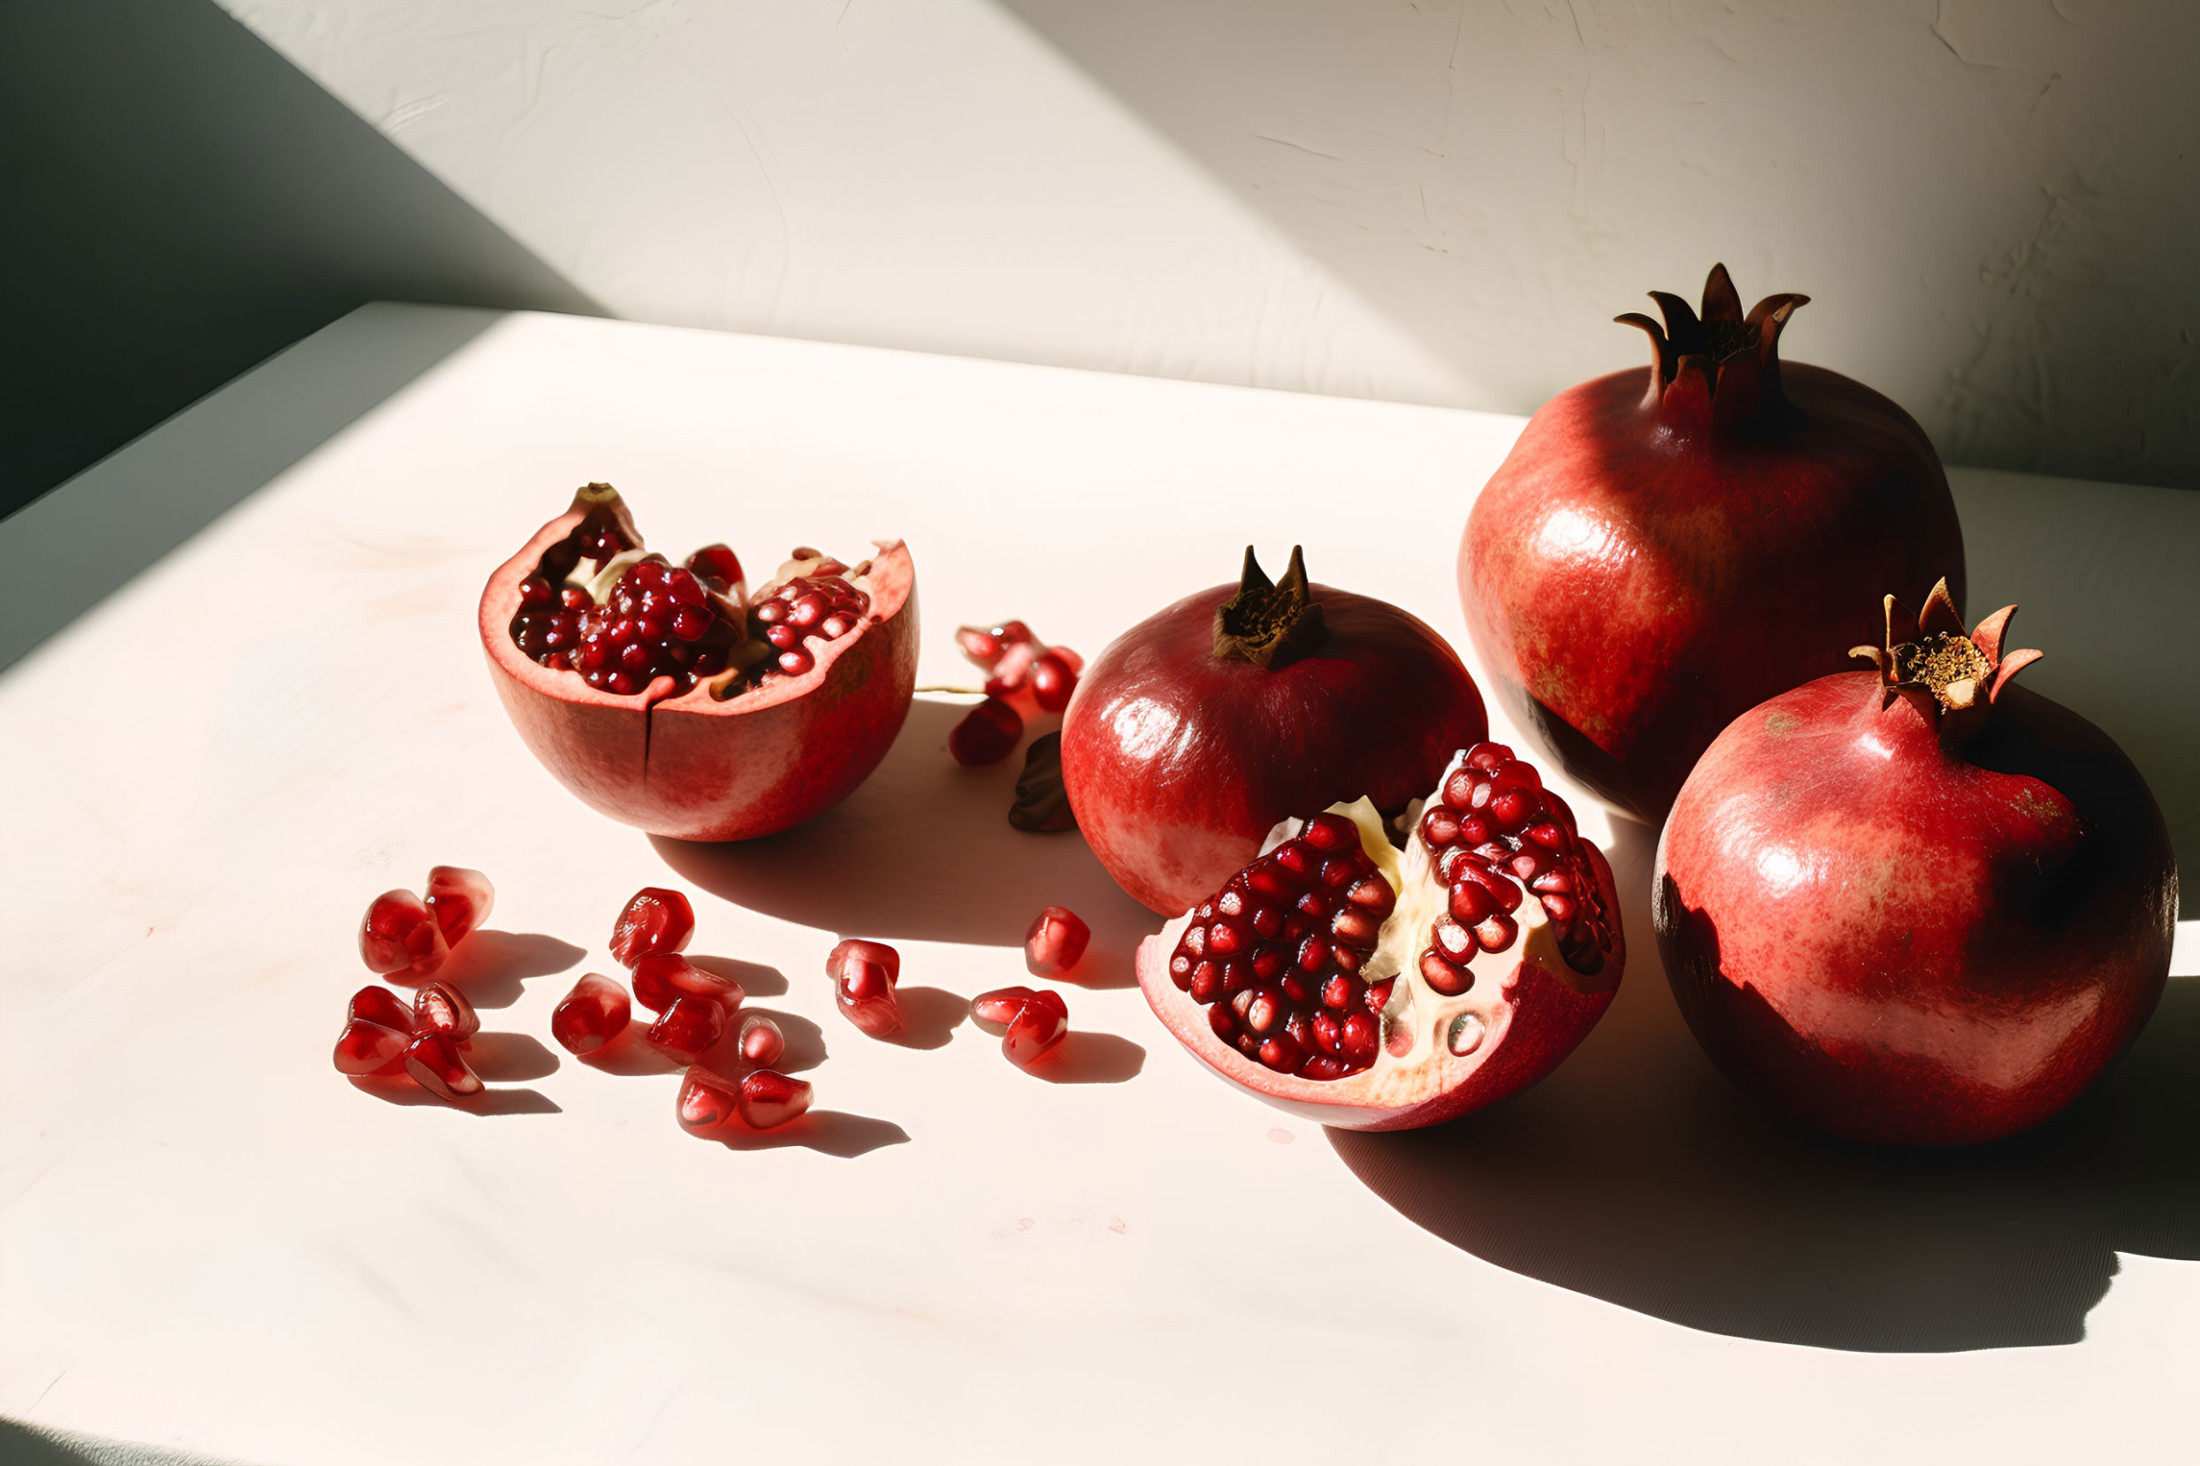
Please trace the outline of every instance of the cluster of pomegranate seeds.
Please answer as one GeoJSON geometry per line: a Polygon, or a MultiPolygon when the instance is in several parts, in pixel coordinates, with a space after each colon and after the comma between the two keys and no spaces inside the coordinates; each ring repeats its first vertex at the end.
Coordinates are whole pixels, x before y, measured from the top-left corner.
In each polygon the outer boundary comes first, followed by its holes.
{"type": "Polygon", "coordinates": [[[613,958],[632,970],[645,955],[656,953],[677,953],[684,950],[692,937],[695,921],[691,903],[682,892],[665,888],[643,888],[630,899],[615,921],[609,947],[613,958]]]}
{"type": "Polygon", "coordinates": [[[351,1076],[409,1074],[418,1084],[448,1101],[480,1093],[485,1086],[466,1061],[460,1046],[478,1030],[479,1022],[471,1003],[450,985],[434,981],[423,988],[411,1008],[387,988],[368,986],[354,994],[348,1006],[347,1021],[334,1046],[333,1063],[338,1071],[351,1076]]]}
{"type": "Polygon", "coordinates": [[[989,628],[958,627],[956,638],[965,658],[986,672],[986,701],[971,710],[949,737],[950,752],[965,766],[987,765],[1004,759],[1024,733],[1024,715],[1032,711],[1058,713],[1067,707],[1084,664],[1080,655],[1066,647],[1049,647],[1038,640],[1024,621],[1011,620],[989,628]]]}
{"type": "Polygon", "coordinates": [[[813,550],[798,547],[793,558],[798,561],[819,561],[808,573],[795,575],[750,607],[751,631],[771,648],[771,654],[755,664],[749,675],[760,684],[776,675],[801,676],[814,669],[815,657],[804,644],[808,637],[834,641],[858,628],[870,607],[870,597],[850,582],[848,567],[813,550]]]}
{"type": "Polygon", "coordinates": [[[1068,1014],[1065,1000],[1057,992],[1016,986],[983,993],[972,1002],[972,1015],[983,1025],[1003,1031],[1003,1054],[1012,1062],[1023,1067],[1058,1046],[1068,1033],[1068,1014]]]}
{"type": "Polygon", "coordinates": [[[626,989],[611,979],[596,973],[585,973],[554,1009],[551,1022],[553,1036],[568,1051],[578,1055],[595,1051],[624,1031],[631,1019],[631,1005],[626,989]]]}
{"type": "Polygon", "coordinates": [[[714,1129],[736,1114],[750,1129],[769,1129],[782,1125],[809,1110],[814,1090],[808,1082],[766,1069],[755,1070],[735,1081],[696,1065],[687,1071],[678,1099],[677,1114],[681,1126],[695,1133],[714,1129]]]}
{"type": "Polygon", "coordinates": [[[1478,952],[1505,952],[1519,936],[1515,913],[1527,893],[1535,895],[1551,921],[1563,958],[1579,973],[1596,974],[1612,945],[1611,925],[1593,868],[1584,855],[1572,811],[1559,796],[1543,788],[1538,772],[1503,745],[1484,742],[1471,748],[1422,814],[1417,833],[1449,891],[1449,910],[1433,927],[1433,944],[1419,958],[1423,978],[1441,995],[1463,994],[1472,983],[1465,964],[1478,952]]]}
{"type": "Polygon", "coordinates": [[[1208,1011],[1214,1034],[1272,1070],[1311,1079],[1338,1079],[1371,1067],[1381,1039],[1381,1019],[1394,979],[1368,985],[1358,975],[1376,947],[1382,924],[1395,907],[1397,894],[1362,847],[1357,826],[1341,815],[1326,812],[1305,821],[1297,835],[1255,860],[1195,911],[1170,958],[1171,977],[1208,1011]]]}
{"type": "Polygon", "coordinates": [[[857,1028],[874,1037],[888,1037],[904,1031],[905,1023],[896,994],[900,961],[898,951],[887,943],[847,938],[836,945],[827,956],[826,973],[833,980],[838,1008],[857,1028]]]}
{"type": "Polygon", "coordinates": [[[481,925],[494,904],[494,887],[479,870],[438,865],[430,870],[425,899],[405,890],[388,890],[370,903],[359,933],[360,954],[369,970],[379,974],[404,973],[413,978],[425,978],[440,968],[451,950],[481,925]]]}
{"type": "Polygon", "coordinates": [[[1027,931],[1024,946],[1027,969],[1037,976],[1052,976],[1073,967],[1082,957],[1092,936],[1088,925],[1073,912],[1061,906],[1047,906],[1038,916],[1027,931]]]}
{"type": "Polygon", "coordinates": [[[586,523],[544,556],[534,575],[523,581],[510,635],[523,653],[548,668],[575,672],[593,688],[623,697],[643,692],[659,677],[671,678],[676,696],[702,680],[736,667],[751,685],[811,671],[816,661],[809,640],[837,640],[859,628],[870,609],[870,596],[852,582],[867,572],[802,546],[793,551],[795,573],[748,602],[740,559],[722,543],[696,550],[681,567],[654,553],[627,565],[601,603],[575,577],[635,550],[613,526],[586,523]]]}

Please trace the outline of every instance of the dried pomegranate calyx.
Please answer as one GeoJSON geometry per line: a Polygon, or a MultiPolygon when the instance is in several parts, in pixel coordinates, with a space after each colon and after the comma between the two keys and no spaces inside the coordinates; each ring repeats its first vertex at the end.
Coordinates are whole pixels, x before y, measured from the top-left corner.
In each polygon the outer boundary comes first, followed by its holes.
{"type": "Polygon", "coordinates": [[[1763,298],[1744,315],[1737,290],[1723,264],[1715,264],[1706,279],[1700,316],[1682,297],[1661,291],[1649,292],[1664,317],[1663,324],[1640,312],[1623,313],[1614,320],[1644,330],[1654,345],[1654,368],[1648,400],[1674,418],[1732,426],[1787,411],[1780,383],[1779,338],[1795,310],[1810,301],[1808,296],[1783,292],[1763,298]]]}
{"type": "Polygon", "coordinates": [[[1268,670],[1284,666],[1308,654],[1326,635],[1321,607],[1313,599],[1304,565],[1302,547],[1295,545],[1285,574],[1280,582],[1272,582],[1257,562],[1254,546],[1247,546],[1239,591],[1216,609],[1214,624],[1214,655],[1219,659],[1249,661],[1268,670]]]}
{"type": "Polygon", "coordinates": [[[2044,655],[2037,649],[2005,650],[2006,634],[2017,607],[2012,604],[1992,613],[1966,634],[1945,577],[1934,586],[1922,611],[1914,612],[1894,595],[1884,596],[1886,627],[1883,646],[1857,646],[1850,655],[1874,661],[1882,681],[1882,713],[1899,701],[1907,702],[1936,729],[1945,745],[1961,744],[1985,725],[1993,705],[2016,675],[2044,655]]]}

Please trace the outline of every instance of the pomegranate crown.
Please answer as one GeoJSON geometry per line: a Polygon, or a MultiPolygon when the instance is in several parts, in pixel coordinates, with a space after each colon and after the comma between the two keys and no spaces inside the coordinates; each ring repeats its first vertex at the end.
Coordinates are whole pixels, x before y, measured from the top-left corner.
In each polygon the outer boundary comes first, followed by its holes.
{"type": "Polygon", "coordinates": [[[1958,743],[1982,727],[1999,697],[2017,674],[2044,655],[2037,649],[2004,650],[2016,605],[2006,606],[1986,617],[1967,635],[1944,578],[1934,586],[1922,612],[1914,612],[1893,595],[1884,597],[1885,624],[1884,646],[1855,646],[1851,655],[1873,660],[1881,675],[1883,712],[1899,698],[1908,702],[1939,731],[1944,743],[1958,743]]]}
{"type": "Polygon", "coordinates": [[[1217,608],[1214,619],[1214,655],[1219,659],[1241,659],[1272,671],[1310,653],[1326,636],[1321,607],[1313,598],[1303,562],[1303,549],[1295,545],[1283,580],[1273,583],[1259,565],[1252,545],[1247,547],[1239,591],[1217,608]]]}
{"type": "Polygon", "coordinates": [[[1775,414],[1786,402],[1780,386],[1779,337],[1795,309],[1809,302],[1807,296],[1789,293],[1766,296],[1744,315],[1738,294],[1723,263],[1712,266],[1703,291],[1701,316],[1678,296],[1662,291],[1649,292],[1664,316],[1663,324],[1639,312],[1624,313],[1614,320],[1642,329],[1654,342],[1655,362],[1647,404],[1670,417],[1730,427],[1775,414]]]}

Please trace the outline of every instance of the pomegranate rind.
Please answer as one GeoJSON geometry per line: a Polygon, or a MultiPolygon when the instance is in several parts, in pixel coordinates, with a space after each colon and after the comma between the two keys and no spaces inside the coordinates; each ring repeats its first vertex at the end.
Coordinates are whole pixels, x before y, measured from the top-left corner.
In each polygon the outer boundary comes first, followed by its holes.
{"type": "Polygon", "coordinates": [[[580,501],[546,525],[490,577],[479,605],[478,630],[500,699],[523,742],[553,776],[599,813],[657,835],[700,841],[752,839],[789,829],[842,801],[878,766],[903,724],[913,697],[918,650],[918,614],[913,563],[902,540],[878,541],[866,577],[872,604],[861,625],[842,638],[807,643],[816,660],[812,670],[719,701],[709,680],[673,697],[669,677],[624,698],[591,688],[576,674],[543,667],[519,649],[509,630],[521,602],[521,586],[551,547],[566,539],[599,500],[580,501]]]}
{"type": "MultiPolygon", "coordinates": [[[[1502,954],[1480,954],[1469,964],[1476,978],[1468,993],[1447,999],[1426,988],[1413,962],[1447,895],[1416,839],[1402,853],[1389,845],[1380,813],[1365,800],[1330,807],[1358,826],[1363,848],[1399,896],[1365,975],[1370,982],[1395,975],[1398,986],[1386,1015],[1386,1038],[1395,1017],[1409,1023],[1414,1043],[1403,1055],[1383,1051],[1369,1070],[1337,1080],[1304,1079],[1270,1070],[1214,1036],[1206,1009],[1175,985],[1169,961],[1192,915],[1188,912],[1141,942],[1133,960],[1139,986],[1153,1012],[1185,1048],[1217,1075],[1296,1116],[1336,1128],[1373,1131],[1419,1128],[1452,1119],[1499,1102],[1541,1080],[1576,1048],[1609,1007],[1624,973],[1626,944],[1617,919],[1619,903],[1608,862],[1591,843],[1581,843],[1612,921],[1612,947],[1599,974],[1575,973],[1558,951],[1554,930],[1534,900],[1522,903],[1519,941],[1502,954]],[[1463,1056],[1446,1048],[1448,1028],[1463,1014],[1472,1014],[1484,1025],[1479,1042],[1463,1056]]],[[[1300,821],[1279,822],[1261,848],[1265,853],[1297,832],[1300,821]]]]}

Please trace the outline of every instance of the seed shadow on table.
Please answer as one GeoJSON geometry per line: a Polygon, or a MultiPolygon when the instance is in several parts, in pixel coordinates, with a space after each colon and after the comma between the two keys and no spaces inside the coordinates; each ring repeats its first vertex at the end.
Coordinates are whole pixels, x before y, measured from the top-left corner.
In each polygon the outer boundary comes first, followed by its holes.
{"type": "Polygon", "coordinates": [[[1024,1069],[1032,1077],[1055,1085],[1116,1084],[1125,1083],[1141,1074],[1147,1053],[1143,1046],[1115,1034],[1072,1029],[1055,1049],[1035,1060],[1024,1069]]]}
{"type": "Polygon", "coordinates": [[[353,1087],[386,1103],[402,1106],[432,1106],[479,1117],[563,1113],[562,1108],[547,1096],[532,1088],[486,1088],[479,1094],[461,1100],[445,1100],[404,1076],[353,1076],[350,1081],[353,1087]]]}
{"type": "Polygon", "coordinates": [[[1785,1122],[1729,1086],[1693,1044],[1658,967],[1647,911],[1653,833],[1630,826],[1614,841],[1630,970],[1612,1010],[1573,1058],[1542,1085],[1494,1109],[1425,1131],[1379,1135],[1327,1132],[1344,1163],[1384,1200],[1426,1230],[1498,1266],[1679,1324],[1724,1335],[1855,1351],[1932,1352],[2075,1343],[2117,1271],[2116,1252],[2200,1260],[2200,981],[2173,981],[2149,1030],[2095,1090],[2046,1126],[2006,1141],[1955,1150],[1882,1149],[1825,1139],[1785,1122]]]}
{"type": "Polygon", "coordinates": [[[730,1150],[743,1152],[800,1147],[843,1159],[854,1159],[875,1150],[911,1141],[908,1134],[900,1125],[884,1119],[841,1112],[813,1110],[781,1126],[766,1130],[751,1130],[732,1120],[708,1137],[730,1150]]]}
{"type": "Polygon", "coordinates": [[[1006,821],[1022,762],[1022,749],[992,768],[964,769],[946,751],[947,734],[968,710],[964,705],[919,698],[881,767],[842,804],[793,831],[753,841],[706,845],[653,836],[653,845],[677,875],[716,896],[752,910],[847,936],[1019,947],[1037,912],[1049,905],[1065,905],[1085,920],[1094,934],[1086,956],[1064,979],[1088,987],[1125,987],[1133,984],[1132,955],[1139,940],[1160,925],[1159,919],[1122,893],[1075,831],[1049,834],[1020,832],[1006,821]]]}
{"type": "Polygon", "coordinates": [[[543,933],[516,933],[488,928],[476,931],[459,944],[433,976],[460,989],[478,1010],[508,1007],[521,998],[524,980],[565,972],[586,956],[584,949],[543,933]]]}

